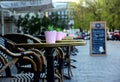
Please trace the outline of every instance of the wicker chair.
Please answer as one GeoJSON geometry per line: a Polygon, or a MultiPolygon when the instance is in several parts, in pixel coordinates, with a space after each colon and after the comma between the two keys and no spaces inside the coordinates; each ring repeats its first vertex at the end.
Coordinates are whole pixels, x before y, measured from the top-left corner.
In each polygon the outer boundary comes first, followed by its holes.
{"type": "MultiPolygon", "coordinates": [[[[41,43],[41,40],[37,38],[27,34],[21,34],[17,33],[15,34],[6,34],[4,37],[11,40],[16,43],[30,43],[28,42],[37,43],[41,43]]],[[[42,68],[43,66],[42,72],[40,76],[40,77],[43,81],[44,82],[46,81],[46,66],[47,66],[45,54],[44,56],[43,52],[45,51],[43,47],[42,49],[30,49],[30,50],[35,52],[36,53],[40,54],[40,56],[42,60],[42,65],[43,63],[42,68]]],[[[59,71],[57,71],[55,67],[55,73],[54,76],[55,74],[55,79],[58,79],[60,81],[58,82],[63,82],[62,73],[59,68],[59,71]]],[[[62,49],[57,48],[56,50],[58,54],[57,54],[59,58],[60,61],[64,60],[63,59],[63,53],[61,53],[62,51],[62,49]],[[61,56],[62,54],[62,58],[61,56]]],[[[23,50],[23,51],[27,49],[21,49],[20,47],[19,50],[23,50]]],[[[18,51],[17,50],[19,49],[16,50],[14,51],[18,51]]],[[[12,48],[11,50],[13,50],[12,48]]]]}
{"type": "Polygon", "coordinates": [[[8,50],[6,46],[7,44],[6,38],[5,40],[3,37],[0,37],[0,72],[1,76],[12,77],[11,71],[12,72],[10,68],[14,65],[18,63],[17,62],[23,61],[26,63],[21,63],[21,65],[28,65],[28,64],[32,66],[27,68],[27,67],[25,68],[31,70],[28,72],[34,73],[33,81],[35,82],[39,82],[39,77],[37,80],[37,78],[40,73],[42,69],[42,65],[41,60],[37,53],[36,53],[32,51],[27,51],[16,53],[11,52],[9,49],[8,50]],[[5,75],[4,73],[5,71],[5,75]]]}

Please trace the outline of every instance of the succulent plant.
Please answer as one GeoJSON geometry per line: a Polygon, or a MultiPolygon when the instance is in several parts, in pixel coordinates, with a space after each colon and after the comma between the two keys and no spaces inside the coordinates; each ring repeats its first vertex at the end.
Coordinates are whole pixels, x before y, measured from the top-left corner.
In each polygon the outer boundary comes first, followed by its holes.
{"type": "Polygon", "coordinates": [[[48,31],[53,31],[54,30],[54,26],[52,25],[48,25],[48,31]]]}
{"type": "Polygon", "coordinates": [[[58,32],[62,31],[60,27],[59,29],[57,26],[56,31],[58,32]]]}

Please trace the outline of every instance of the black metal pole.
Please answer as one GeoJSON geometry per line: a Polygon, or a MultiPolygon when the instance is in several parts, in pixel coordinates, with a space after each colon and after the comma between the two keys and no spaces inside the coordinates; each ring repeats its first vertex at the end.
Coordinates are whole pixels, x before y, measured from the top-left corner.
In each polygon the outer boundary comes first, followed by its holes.
{"type": "Polygon", "coordinates": [[[46,48],[46,52],[47,66],[47,82],[54,82],[54,61],[53,54],[55,50],[55,48],[46,48]]]}

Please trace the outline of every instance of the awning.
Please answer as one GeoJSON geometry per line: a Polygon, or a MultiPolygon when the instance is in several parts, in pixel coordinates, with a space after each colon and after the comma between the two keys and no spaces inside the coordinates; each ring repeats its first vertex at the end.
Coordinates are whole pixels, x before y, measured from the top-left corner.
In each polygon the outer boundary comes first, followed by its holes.
{"type": "Polygon", "coordinates": [[[28,11],[36,12],[37,11],[42,11],[49,8],[53,8],[52,4],[52,0],[31,0],[17,1],[19,0],[14,1],[10,0],[12,1],[0,1],[0,8],[5,9],[9,9],[11,11],[21,12],[28,11]]]}
{"type": "Polygon", "coordinates": [[[4,35],[4,30],[5,32],[4,27],[4,13],[6,13],[5,9],[6,10],[10,11],[23,12],[29,11],[30,12],[41,11],[48,8],[52,8],[52,0],[21,0],[23,1],[18,0],[14,1],[16,0],[10,0],[6,1],[8,0],[4,1],[6,0],[1,0],[0,3],[1,18],[1,25],[2,31],[2,35],[4,35]]]}
{"type": "Polygon", "coordinates": [[[34,1],[0,1],[0,7],[3,8],[17,8],[31,6],[38,6],[50,4],[53,2],[50,0],[41,0],[37,1],[33,0],[34,1]]]}

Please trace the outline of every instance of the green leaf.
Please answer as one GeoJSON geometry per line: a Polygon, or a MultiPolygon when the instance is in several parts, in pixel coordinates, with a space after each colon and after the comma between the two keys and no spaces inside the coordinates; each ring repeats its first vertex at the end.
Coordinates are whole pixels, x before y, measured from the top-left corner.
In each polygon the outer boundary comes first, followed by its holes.
{"type": "Polygon", "coordinates": [[[57,26],[56,31],[58,32],[62,31],[60,27],[59,29],[57,26]]]}
{"type": "Polygon", "coordinates": [[[53,25],[48,25],[48,31],[53,31],[54,29],[53,25]]]}

